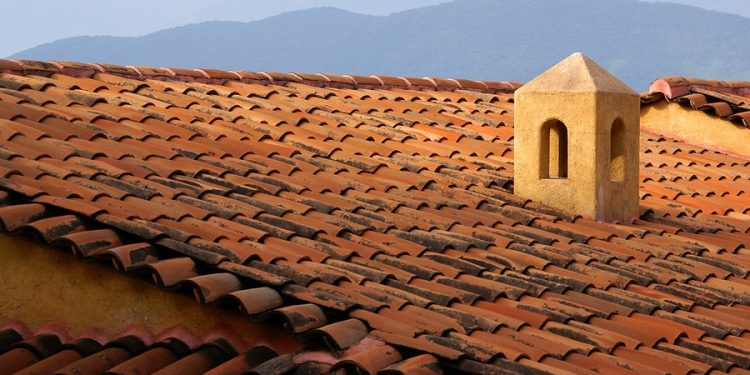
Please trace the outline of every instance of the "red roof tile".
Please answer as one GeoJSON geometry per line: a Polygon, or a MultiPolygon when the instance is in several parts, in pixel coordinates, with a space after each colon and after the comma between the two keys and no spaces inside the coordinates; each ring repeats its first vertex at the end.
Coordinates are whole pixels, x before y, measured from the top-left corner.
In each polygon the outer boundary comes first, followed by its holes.
{"type": "MultiPolygon", "coordinates": [[[[125,363],[155,363],[203,371],[291,370],[296,365],[323,372],[343,368],[387,374],[457,372],[670,372],[747,370],[750,284],[748,169],[750,161],[645,132],[641,136],[641,217],[633,223],[596,223],[513,195],[512,96],[516,83],[436,79],[138,68],[67,63],[0,62],[0,183],[0,223],[7,232],[31,232],[49,244],[66,246],[83,258],[109,260],[122,272],[142,271],[167,290],[189,287],[200,303],[225,302],[253,320],[279,323],[304,338],[317,337],[330,346],[326,352],[279,356],[264,349],[194,349],[182,354],[146,347],[135,353],[120,348],[110,353],[125,363]],[[315,357],[314,365],[299,359],[315,357]]],[[[714,83],[665,79],[664,94],[696,103],[724,98],[701,91],[714,83]]],[[[75,359],[72,352],[0,349],[0,361],[12,357],[24,366],[48,357],[51,362],[75,359]]],[[[742,84],[721,85],[720,95],[738,95],[742,84]]]]}

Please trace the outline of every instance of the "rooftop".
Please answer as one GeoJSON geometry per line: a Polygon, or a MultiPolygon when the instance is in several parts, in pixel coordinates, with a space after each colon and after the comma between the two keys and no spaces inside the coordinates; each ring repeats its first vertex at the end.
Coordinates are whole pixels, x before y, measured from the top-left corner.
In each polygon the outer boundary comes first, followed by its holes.
{"type": "Polygon", "coordinates": [[[674,101],[695,109],[703,111],[744,126],[749,128],[750,124],[750,82],[740,81],[723,81],[689,78],[676,76],[662,78],[655,80],[650,87],[648,94],[644,95],[642,101],[649,104],[662,100],[674,101]]]}
{"type": "Polygon", "coordinates": [[[573,216],[513,195],[513,92],[519,84],[455,79],[379,77],[167,69],[89,64],[0,61],[0,222],[5,232],[32,233],[42,242],[72,250],[80,258],[108,262],[125,274],[146,273],[163,289],[194,292],[199,303],[223,303],[253,320],[281,324],[303,341],[322,336],[330,355],[320,362],[375,373],[462,371],[472,373],[679,373],[746,374],[750,368],[750,198],[750,160],[643,131],[640,140],[640,218],[633,223],[608,224],[573,216]]]}

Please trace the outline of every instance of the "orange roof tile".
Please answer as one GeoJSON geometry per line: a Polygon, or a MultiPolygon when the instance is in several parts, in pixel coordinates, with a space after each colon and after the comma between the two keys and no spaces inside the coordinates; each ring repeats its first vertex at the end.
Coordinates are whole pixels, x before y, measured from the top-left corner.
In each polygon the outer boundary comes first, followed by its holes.
{"type": "MultiPolygon", "coordinates": [[[[645,132],[641,134],[641,216],[635,223],[596,223],[513,195],[512,94],[518,83],[449,79],[164,69],[93,64],[0,61],[0,225],[7,232],[32,232],[47,243],[65,245],[84,258],[110,260],[121,272],[143,271],[164,288],[192,288],[201,304],[222,300],[254,320],[282,321],[295,334],[324,338],[330,345],[326,355],[315,354],[319,370],[344,368],[383,373],[495,372],[540,373],[649,373],[748,370],[750,315],[749,160],[645,132]],[[364,339],[380,342],[357,353],[345,350],[364,339]]],[[[704,90],[714,84],[666,79],[660,87],[667,97],[702,103],[732,102],[704,90]]],[[[254,366],[290,366],[301,363],[293,356],[238,355],[222,357],[227,371],[254,366]]],[[[719,95],[739,95],[743,85],[731,85],[719,95]]],[[[0,345],[0,363],[14,350],[0,345]]],[[[42,356],[32,350],[26,359],[40,361],[42,356]]]]}

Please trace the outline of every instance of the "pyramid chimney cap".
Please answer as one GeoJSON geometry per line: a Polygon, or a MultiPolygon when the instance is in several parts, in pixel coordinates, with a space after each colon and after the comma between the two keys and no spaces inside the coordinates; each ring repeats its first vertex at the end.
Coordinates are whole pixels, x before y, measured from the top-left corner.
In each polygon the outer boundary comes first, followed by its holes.
{"type": "Polygon", "coordinates": [[[607,71],[602,67],[584,54],[577,52],[563,60],[518,89],[515,94],[541,93],[579,92],[624,94],[638,97],[638,93],[607,71]]]}

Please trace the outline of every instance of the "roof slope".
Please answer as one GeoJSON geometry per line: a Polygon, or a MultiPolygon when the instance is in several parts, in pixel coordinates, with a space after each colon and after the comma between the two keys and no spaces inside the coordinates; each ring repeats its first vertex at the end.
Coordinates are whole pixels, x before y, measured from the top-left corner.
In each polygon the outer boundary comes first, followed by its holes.
{"type": "Polygon", "coordinates": [[[655,80],[650,86],[648,94],[641,99],[645,103],[652,103],[662,100],[668,100],[677,102],[695,109],[707,112],[722,118],[750,128],[750,82],[740,81],[720,81],[680,77],[666,77],[655,80]]]}
{"type": "Polygon", "coordinates": [[[522,86],[518,90],[519,94],[523,92],[551,93],[568,92],[598,92],[614,94],[620,94],[638,96],[636,92],[588,57],[579,52],[571,55],[522,86]]]}
{"type": "Polygon", "coordinates": [[[163,288],[193,290],[201,303],[227,303],[252,319],[280,321],[296,335],[325,337],[338,363],[374,372],[406,373],[415,366],[436,373],[442,369],[475,373],[660,373],[715,372],[745,373],[750,366],[750,286],[749,217],[750,161],[647,133],[641,135],[641,217],[632,224],[606,224],[568,215],[513,195],[512,95],[499,84],[441,80],[402,80],[391,77],[375,78],[167,70],[59,63],[46,70],[27,69],[0,77],[0,187],[2,191],[0,218],[6,231],[30,231],[46,242],[70,246],[81,258],[110,259],[122,272],[145,271],[163,288]],[[339,352],[364,339],[388,343],[368,354],[339,352]]]}

